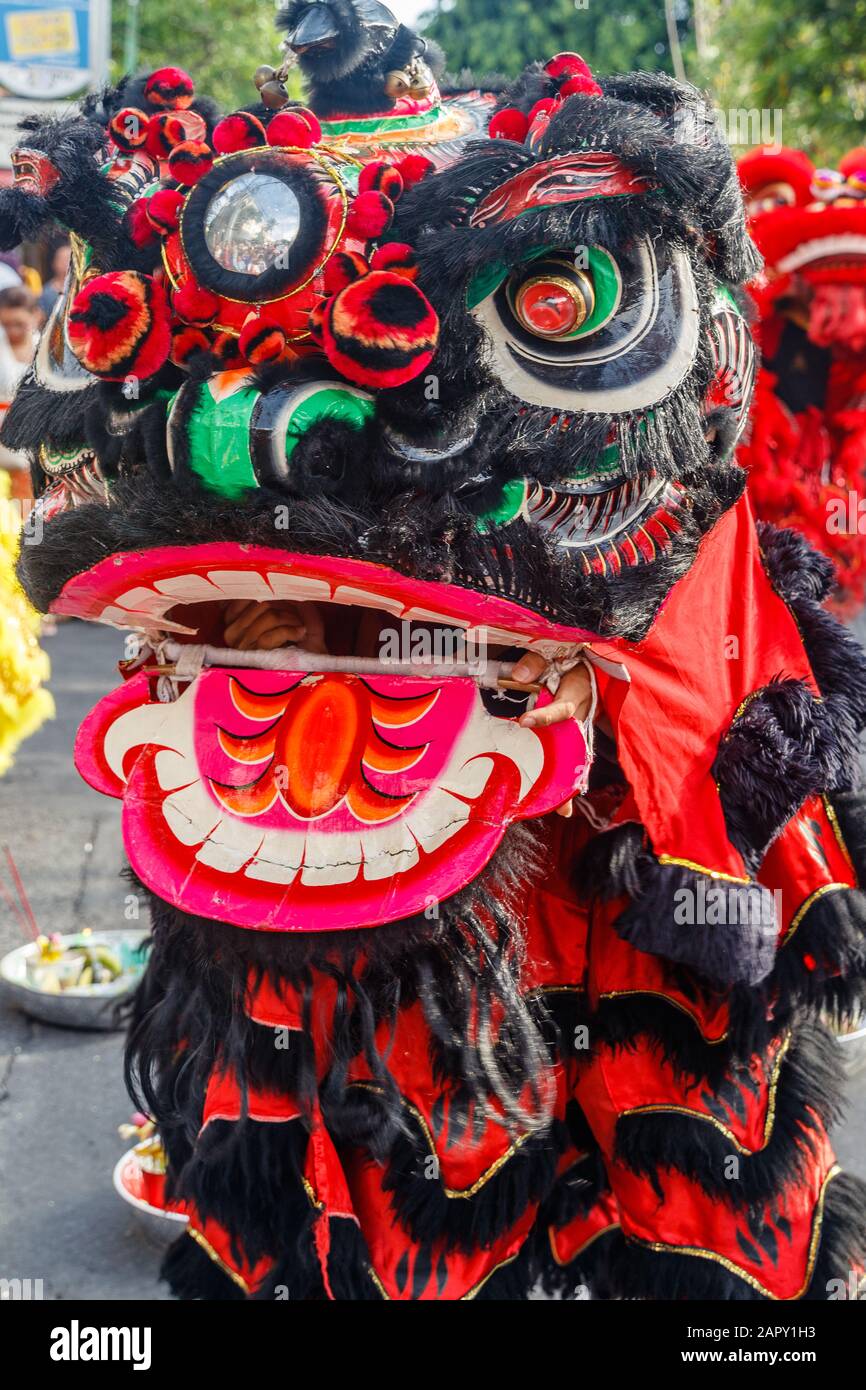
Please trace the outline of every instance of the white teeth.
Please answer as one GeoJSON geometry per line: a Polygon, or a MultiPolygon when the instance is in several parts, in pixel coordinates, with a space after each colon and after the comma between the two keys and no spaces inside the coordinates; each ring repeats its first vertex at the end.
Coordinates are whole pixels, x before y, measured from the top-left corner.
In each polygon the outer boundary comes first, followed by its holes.
{"type": "Polygon", "coordinates": [[[495,718],[490,721],[488,735],[494,751],[499,752],[511,759],[519,770],[521,781],[520,794],[521,800],[537,780],[543,768],[544,754],[541,740],[530,730],[521,728],[515,721],[495,718]]]}
{"type": "Polygon", "coordinates": [[[213,601],[216,596],[213,585],[205,578],[199,575],[181,575],[154,581],[154,587],[161,593],[183,602],[213,601]]]}
{"type": "Polygon", "coordinates": [[[313,886],[354,882],[362,859],[361,840],[357,834],[323,834],[319,832],[309,832],[306,839],[302,883],[313,886]]]}
{"type": "Polygon", "coordinates": [[[187,846],[200,844],[211,835],[221,823],[222,817],[219,810],[212,803],[199,782],[172,793],[163,803],[163,813],[176,837],[187,846]]]}
{"type": "Polygon", "coordinates": [[[415,607],[410,609],[402,614],[403,621],[414,621],[432,623],[437,625],[463,629],[467,628],[467,621],[453,616],[449,616],[430,610],[415,607]]]}
{"type": "Polygon", "coordinates": [[[405,822],[396,822],[385,828],[362,832],[361,839],[364,856],[364,879],[374,881],[391,877],[411,869],[419,860],[419,851],[413,836],[405,822]]]}
{"type": "Polygon", "coordinates": [[[157,593],[152,589],[141,587],[137,587],[122,594],[116,601],[118,607],[125,610],[152,615],[160,615],[166,608],[165,596],[157,593]]]}
{"type": "Polygon", "coordinates": [[[409,827],[425,852],[429,854],[437,849],[455,834],[468,821],[471,808],[438,787],[412,807],[407,817],[409,827]]]}
{"type": "Polygon", "coordinates": [[[512,632],[494,627],[479,625],[469,629],[467,633],[467,640],[471,640],[480,646],[488,645],[521,646],[528,645],[527,640],[512,632]]]}
{"type": "Polygon", "coordinates": [[[266,576],[274,597],[281,600],[310,601],[329,601],[331,596],[331,587],[326,581],[287,574],[273,572],[266,576]]]}
{"type": "Polygon", "coordinates": [[[246,875],[254,880],[286,885],[291,884],[297,874],[303,854],[304,840],[303,834],[268,832],[257,852],[254,860],[245,870],[246,875]]]}
{"type": "MultiPolygon", "coordinates": [[[[218,871],[233,874],[239,872],[250,857],[249,852],[239,847],[227,845],[209,838],[196,853],[196,860],[205,865],[218,871]]],[[[257,845],[261,837],[257,835],[256,840],[257,845]]]]}
{"type": "Polygon", "coordinates": [[[128,711],[113,722],[106,735],[103,749],[106,760],[115,775],[124,780],[123,771],[124,756],[131,749],[158,740],[169,717],[169,705],[142,705],[128,711]]]}
{"type": "Polygon", "coordinates": [[[190,765],[183,754],[173,749],[162,749],[156,754],[155,763],[155,769],[158,781],[162,789],[168,791],[173,791],[189,784],[199,777],[194,765],[190,765]]]}
{"type": "Polygon", "coordinates": [[[404,605],[401,600],[371,593],[367,591],[346,586],[341,586],[334,592],[334,601],[343,604],[386,611],[398,617],[402,615],[404,605]]]}
{"type": "Polygon", "coordinates": [[[221,590],[224,597],[231,599],[246,599],[258,601],[268,601],[274,599],[274,593],[263,577],[255,571],[230,571],[210,571],[207,576],[211,583],[221,590]]]}
{"type": "Polygon", "coordinates": [[[490,757],[478,756],[453,772],[441,785],[444,790],[451,791],[473,799],[480,797],[493,770],[494,764],[490,757]]]}

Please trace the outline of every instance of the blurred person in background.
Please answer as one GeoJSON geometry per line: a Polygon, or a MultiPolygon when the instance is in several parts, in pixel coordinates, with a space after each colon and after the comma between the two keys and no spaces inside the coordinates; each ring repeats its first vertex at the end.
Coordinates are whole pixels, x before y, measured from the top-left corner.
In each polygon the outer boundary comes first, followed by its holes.
{"type": "MultiPolygon", "coordinates": [[[[36,298],[19,280],[16,286],[0,289],[0,422],[8,408],[19,382],[33,359],[38,339],[38,311],[36,298]]],[[[26,454],[0,446],[0,468],[12,473],[11,484],[12,496],[18,498],[30,496],[29,461],[26,454]]]]}
{"type": "Polygon", "coordinates": [[[49,259],[49,273],[38,299],[38,306],[43,324],[47,319],[63,289],[71,255],[71,248],[67,241],[56,246],[49,259]]]}

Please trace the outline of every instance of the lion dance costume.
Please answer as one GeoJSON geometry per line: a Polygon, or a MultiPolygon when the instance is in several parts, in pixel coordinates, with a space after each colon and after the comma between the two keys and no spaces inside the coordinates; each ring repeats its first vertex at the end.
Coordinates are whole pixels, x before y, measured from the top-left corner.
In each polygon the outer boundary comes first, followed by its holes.
{"type": "Polygon", "coordinates": [[[260,100],[220,120],[177,69],[126,83],[69,121],[28,127],[1,210],[6,242],[55,215],[76,239],[78,276],[6,426],[6,438],[33,451],[47,534],[21,561],[36,605],[143,633],[142,651],[80,729],[76,762],[91,785],[121,800],[129,862],[150,899],[154,945],[127,1043],[130,1083],[166,1141],[171,1199],[190,1216],[163,1269],[178,1296],[223,1299],[523,1299],[537,1285],[569,1294],[586,1282],[598,1297],[817,1299],[863,1264],[866,1189],[837,1169],[826,1132],[839,1110],[839,1064],[821,1013],[851,1010],[863,980],[866,817],[855,784],[857,735],[866,722],[866,666],[857,646],[822,608],[830,567],[793,533],[755,526],[732,453],[748,407],[754,348],[732,290],[756,271],[735,174],[723,142],[676,143],[697,93],[662,76],[593,77],[579,56],[563,53],[499,94],[439,90],[437,55],[378,3],[294,3],[282,17],[308,86],[306,107],[287,101],[280,70],[259,70],[260,100]],[[288,647],[267,653],[226,648],[222,613],[233,599],[321,605],[331,656],[288,647]],[[593,667],[595,719],[528,728],[508,662],[529,648],[560,673],[577,655],[593,667]],[[358,631],[400,632],[400,665],[359,654],[358,631]],[[413,660],[414,643],[449,634],[458,654],[413,660]],[[571,820],[547,814],[578,793],[571,820]]]}
{"type": "Polygon", "coordinates": [[[839,169],[816,169],[802,151],[762,146],[740,159],[739,172],[746,199],[750,230],[765,260],[765,270],[751,288],[757,314],[757,334],[763,358],[756,385],[748,443],[741,448],[739,460],[750,474],[750,490],[759,518],[799,530],[815,548],[830,556],[838,569],[834,603],[846,614],[861,606],[866,596],[866,524],[857,505],[866,481],[866,148],[853,149],[840,162],[839,169]]]}

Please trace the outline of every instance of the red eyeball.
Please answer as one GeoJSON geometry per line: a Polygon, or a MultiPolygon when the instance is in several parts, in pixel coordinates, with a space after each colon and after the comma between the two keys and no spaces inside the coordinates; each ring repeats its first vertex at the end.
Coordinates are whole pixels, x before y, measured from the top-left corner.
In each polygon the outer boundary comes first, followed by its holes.
{"type": "Polygon", "coordinates": [[[565,278],[539,276],[527,280],[517,291],[514,297],[514,309],[519,322],[530,332],[541,337],[555,339],[564,337],[577,330],[592,313],[594,306],[594,293],[591,282],[586,276],[572,283],[565,278]]]}

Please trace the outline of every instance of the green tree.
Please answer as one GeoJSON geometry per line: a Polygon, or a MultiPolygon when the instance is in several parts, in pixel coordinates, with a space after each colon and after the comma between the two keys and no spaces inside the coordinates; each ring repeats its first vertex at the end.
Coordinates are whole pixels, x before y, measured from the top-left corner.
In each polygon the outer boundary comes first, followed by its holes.
{"type": "MultiPolygon", "coordinates": [[[[201,93],[214,97],[226,111],[245,106],[257,97],[251,76],[261,63],[277,64],[280,55],[275,5],[257,0],[151,0],[142,0],[139,7],[138,71],[142,71],[173,63],[191,72],[201,93]]],[[[113,36],[112,71],[116,80],[123,72],[125,35],[130,13],[128,5],[118,0],[113,4],[113,36]]]]}
{"type": "Polygon", "coordinates": [[[820,0],[806,7],[796,0],[710,0],[707,9],[708,40],[699,57],[697,76],[709,86],[722,109],[755,109],[780,110],[782,142],[803,148],[819,163],[832,163],[851,146],[866,142],[866,0],[820,0]]]}
{"type": "MultiPolygon", "coordinates": [[[[528,61],[547,58],[562,50],[579,51],[598,74],[639,69],[673,71],[663,0],[549,0],[544,5],[535,0],[438,0],[435,8],[422,17],[423,31],[443,46],[452,74],[469,67],[477,76],[497,72],[512,75],[519,73],[528,61]]],[[[688,0],[672,0],[676,26],[687,56],[691,49],[691,22],[688,0]]]]}

